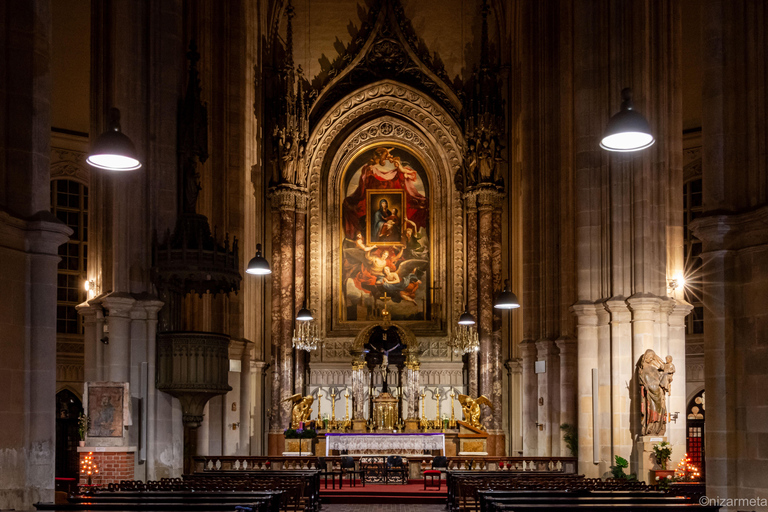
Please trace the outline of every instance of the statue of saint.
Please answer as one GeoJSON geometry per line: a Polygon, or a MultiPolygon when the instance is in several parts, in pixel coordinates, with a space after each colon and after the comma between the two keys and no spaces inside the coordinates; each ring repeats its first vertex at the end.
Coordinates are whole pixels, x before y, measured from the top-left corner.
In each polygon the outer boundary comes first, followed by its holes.
{"type": "Polygon", "coordinates": [[[648,349],[641,358],[638,364],[638,379],[640,386],[641,409],[642,435],[664,435],[666,431],[667,414],[666,401],[666,394],[670,392],[672,377],[675,371],[671,356],[667,356],[667,361],[662,360],[652,349],[648,349]]]}
{"type": "Polygon", "coordinates": [[[464,421],[477,428],[484,429],[480,422],[481,405],[485,405],[493,409],[492,403],[487,396],[482,395],[477,398],[473,399],[467,395],[460,394],[458,398],[463,410],[464,417],[464,421]]]}
{"type": "Polygon", "coordinates": [[[284,400],[285,401],[289,401],[293,403],[291,428],[295,429],[299,428],[301,422],[308,422],[312,411],[311,406],[314,400],[313,396],[303,396],[299,393],[298,393],[284,400]]]}

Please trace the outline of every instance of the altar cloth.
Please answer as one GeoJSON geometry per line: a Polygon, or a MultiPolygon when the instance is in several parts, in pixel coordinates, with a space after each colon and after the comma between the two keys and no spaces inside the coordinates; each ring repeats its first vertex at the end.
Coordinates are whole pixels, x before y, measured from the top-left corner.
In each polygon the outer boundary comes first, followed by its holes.
{"type": "Polygon", "coordinates": [[[388,453],[397,454],[421,454],[426,450],[442,450],[442,454],[445,454],[445,436],[441,433],[325,433],[327,457],[331,450],[345,450],[349,453],[370,454],[384,454],[388,453]]]}

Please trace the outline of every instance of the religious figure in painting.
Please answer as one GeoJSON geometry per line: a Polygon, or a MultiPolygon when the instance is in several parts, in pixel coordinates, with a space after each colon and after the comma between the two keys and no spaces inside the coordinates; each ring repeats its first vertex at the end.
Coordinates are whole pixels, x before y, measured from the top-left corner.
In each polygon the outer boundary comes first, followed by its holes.
{"type": "Polygon", "coordinates": [[[429,232],[429,208],[427,175],[416,159],[406,151],[398,148],[376,147],[360,155],[349,165],[343,181],[344,192],[341,208],[341,229],[343,233],[341,266],[342,294],[345,299],[345,320],[368,320],[375,317],[385,294],[392,299],[392,320],[424,320],[427,311],[426,276],[430,269],[429,232]]]}
{"type": "Polygon", "coordinates": [[[664,435],[666,431],[667,414],[666,401],[666,395],[670,393],[672,377],[675,371],[671,356],[667,356],[667,361],[662,360],[653,350],[648,349],[641,358],[638,364],[638,378],[640,386],[641,406],[642,435],[664,435]]]}

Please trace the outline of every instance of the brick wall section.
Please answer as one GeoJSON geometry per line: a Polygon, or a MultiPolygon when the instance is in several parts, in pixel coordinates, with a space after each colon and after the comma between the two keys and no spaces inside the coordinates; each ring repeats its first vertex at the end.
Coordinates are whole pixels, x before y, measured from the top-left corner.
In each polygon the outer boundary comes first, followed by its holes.
{"type": "Polygon", "coordinates": [[[93,456],[93,461],[98,469],[98,474],[92,476],[92,483],[96,485],[105,485],[109,483],[117,483],[123,480],[134,480],[134,460],[135,456],[134,452],[80,452],[81,472],[79,482],[81,485],[88,484],[88,476],[82,472],[82,463],[86,456],[93,456]]]}

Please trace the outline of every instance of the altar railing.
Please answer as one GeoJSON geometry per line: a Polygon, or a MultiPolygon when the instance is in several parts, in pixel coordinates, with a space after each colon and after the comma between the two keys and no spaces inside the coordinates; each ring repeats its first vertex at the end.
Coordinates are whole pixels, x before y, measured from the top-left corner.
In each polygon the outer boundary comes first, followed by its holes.
{"type": "MultiPolygon", "coordinates": [[[[448,469],[479,471],[496,471],[549,473],[576,474],[577,459],[573,457],[523,457],[455,456],[448,458],[448,469]]],[[[283,470],[313,469],[317,468],[318,458],[314,456],[198,456],[194,459],[193,472],[213,472],[283,470]]],[[[415,477],[422,471],[431,467],[433,457],[429,455],[408,455],[408,463],[412,466],[411,477],[415,477]]],[[[341,461],[341,456],[330,456],[324,459],[334,466],[341,461]]],[[[359,460],[360,456],[354,456],[355,461],[359,460]]]]}

